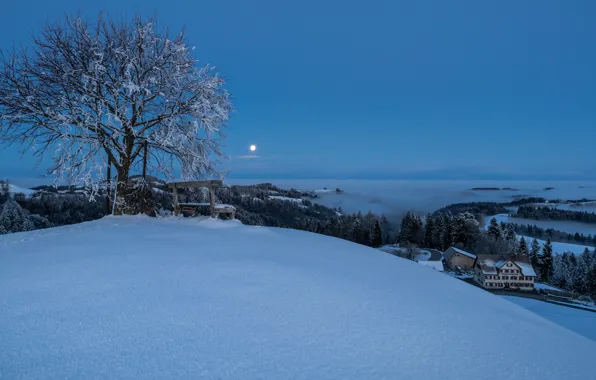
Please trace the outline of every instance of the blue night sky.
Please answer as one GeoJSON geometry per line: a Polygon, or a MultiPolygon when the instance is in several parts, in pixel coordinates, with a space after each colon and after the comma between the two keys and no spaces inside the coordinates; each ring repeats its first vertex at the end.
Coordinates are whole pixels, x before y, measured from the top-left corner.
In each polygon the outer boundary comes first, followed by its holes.
{"type": "MultiPolygon", "coordinates": [[[[196,46],[196,58],[215,65],[228,80],[228,87],[234,96],[236,112],[229,126],[226,149],[233,178],[378,178],[593,179],[596,174],[596,155],[593,146],[596,139],[596,51],[594,47],[596,2],[592,0],[557,0],[525,1],[509,0],[326,1],[316,0],[286,1],[272,0],[236,1],[116,0],[87,2],[71,0],[34,1],[23,0],[4,3],[0,26],[0,46],[7,49],[14,43],[28,44],[30,37],[47,20],[56,21],[64,14],[78,11],[94,19],[100,10],[115,18],[156,14],[159,23],[176,31],[184,27],[190,44],[196,46]],[[257,144],[257,157],[247,159],[249,144],[257,144]]],[[[41,172],[30,157],[22,158],[12,150],[3,150],[0,162],[0,177],[32,177],[41,172]]]]}

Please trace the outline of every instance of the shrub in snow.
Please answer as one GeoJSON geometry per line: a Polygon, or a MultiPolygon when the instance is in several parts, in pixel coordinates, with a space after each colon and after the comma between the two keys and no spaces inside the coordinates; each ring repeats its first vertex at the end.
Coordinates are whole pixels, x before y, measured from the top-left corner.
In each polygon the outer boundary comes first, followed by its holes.
{"type": "Polygon", "coordinates": [[[27,212],[22,209],[17,202],[10,200],[5,202],[0,213],[0,225],[4,227],[5,233],[28,231],[34,230],[36,225],[31,221],[27,212]]]}

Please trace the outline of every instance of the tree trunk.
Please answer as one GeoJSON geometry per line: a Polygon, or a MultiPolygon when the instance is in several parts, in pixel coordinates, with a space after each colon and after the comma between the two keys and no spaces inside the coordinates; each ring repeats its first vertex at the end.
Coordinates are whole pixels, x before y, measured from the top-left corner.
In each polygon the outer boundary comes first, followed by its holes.
{"type": "Polygon", "coordinates": [[[128,159],[124,159],[121,163],[121,167],[117,169],[117,187],[116,191],[117,193],[115,201],[116,205],[114,215],[122,215],[126,209],[126,200],[128,195],[130,191],[129,180],[130,162],[128,159]]]}
{"type": "Polygon", "coordinates": [[[110,214],[112,210],[111,209],[111,162],[112,161],[108,160],[107,174],[106,185],[106,214],[110,214]]]}
{"type": "Polygon", "coordinates": [[[143,163],[143,180],[146,180],[147,160],[148,152],[148,143],[146,140],[144,144],[143,163]]]}

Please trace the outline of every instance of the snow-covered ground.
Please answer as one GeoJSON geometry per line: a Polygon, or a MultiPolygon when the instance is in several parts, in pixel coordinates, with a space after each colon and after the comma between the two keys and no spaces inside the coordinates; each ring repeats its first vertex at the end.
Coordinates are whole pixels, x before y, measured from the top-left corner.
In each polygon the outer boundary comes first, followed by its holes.
{"type": "Polygon", "coordinates": [[[300,198],[293,198],[282,196],[271,196],[271,194],[268,198],[270,199],[282,201],[292,202],[301,204],[304,201],[300,198]]]}
{"type": "MultiPolygon", "coordinates": [[[[567,252],[572,252],[577,255],[582,254],[585,250],[586,247],[590,250],[594,250],[594,247],[590,246],[582,245],[578,244],[557,242],[551,242],[553,250],[553,254],[561,254],[567,252]]],[[[511,218],[506,214],[498,214],[493,216],[489,216],[485,218],[485,224],[484,228],[487,229],[491,219],[494,217],[498,222],[507,222],[511,218]]],[[[519,241],[523,236],[529,245],[533,239],[532,237],[520,235],[516,235],[519,241]]],[[[536,239],[540,244],[541,246],[546,243],[546,240],[536,239]]]]}
{"type": "MultiPolygon", "coordinates": [[[[511,302],[523,307],[553,322],[592,340],[596,342],[596,313],[540,301],[532,299],[508,296],[502,297],[511,302]]],[[[594,373],[589,378],[596,377],[594,373]]]]}
{"type": "Polygon", "coordinates": [[[494,295],[412,262],[343,240],[299,231],[242,225],[238,222],[207,219],[152,219],[145,217],[111,217],[79,225],[0,236],[0,378],[5,379],[106,379],[163,379],[167,378],[230,379],[495,379],[495,374],[504,379],[542,380],[585,379],[594,377],[593,357],[596,343],[494,295]]]}
{"type": "Polygon", "coordinates": [[[535,289],[542,290],[548,290],[555,291],[566,292],[565,290],[543,283],[535,283],[534,285],[535,289]]]}

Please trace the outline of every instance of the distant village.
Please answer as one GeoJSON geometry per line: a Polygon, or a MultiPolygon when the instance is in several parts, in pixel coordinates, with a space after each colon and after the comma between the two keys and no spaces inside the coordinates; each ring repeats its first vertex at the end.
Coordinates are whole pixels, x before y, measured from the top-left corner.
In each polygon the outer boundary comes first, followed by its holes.
{"type": "Polygon", "coordinates": [[[451,246],[443,252],[436,249],[402,247],[398,244],[381,246],[380,250],[400,257],[410,259],[422,265],[475,285],[493,293],[502,294],[515,291],[518,296],[540,295],[540,297],[531,297],[529,298],[554,299],[571,301],[575,298],[571,292],[549,285],[536,282],[537,274],[527,257],[514,257],[504,258],[499,255],[478,255],[451,246]]]}

